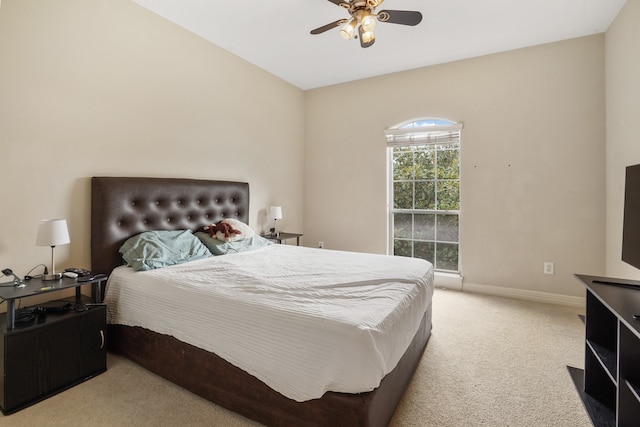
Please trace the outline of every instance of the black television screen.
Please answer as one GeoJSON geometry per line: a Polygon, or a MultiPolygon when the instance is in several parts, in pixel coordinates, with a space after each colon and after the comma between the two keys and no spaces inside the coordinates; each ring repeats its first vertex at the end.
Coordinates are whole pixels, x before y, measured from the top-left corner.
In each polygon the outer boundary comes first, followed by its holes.
{"type": "Polygon", "coordinates": [[[626,167],[625,190],[623,228],[622,251],[622,260],[627,263],[639,269],[640,269],[640,164],[626,167]]]}

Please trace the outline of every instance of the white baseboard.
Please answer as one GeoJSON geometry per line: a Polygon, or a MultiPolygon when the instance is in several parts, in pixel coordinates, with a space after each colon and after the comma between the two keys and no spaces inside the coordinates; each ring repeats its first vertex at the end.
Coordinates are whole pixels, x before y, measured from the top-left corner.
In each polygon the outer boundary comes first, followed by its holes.
{"type": "Polygon", "coordinates": [[[436,287],[441,287],[454,290],[462,290],[462,285],[463,281],[461,276],[458,274],[435,272],[434,275],[434,283],[436,287]]]}
{"type": "Polygon", "coordinates": [[[581,308],[585,308],[585,297],[578,297],[544,292],[504,287],[478,284],[474,283],[464,282],[461,276],[448,274],[436,273],[434,277],[435,286],[454,290],[486,294],[532,301],[562,305],[581,308]]]}
{"type": "Polygon", "coordinates": [[[495,295],[539,302],[557,304],[581,308],[585,308],[585,297],[578,297],[544,292],[504,287],[476,284],[464,282],[461,290],[465,291],[495,295]]]}

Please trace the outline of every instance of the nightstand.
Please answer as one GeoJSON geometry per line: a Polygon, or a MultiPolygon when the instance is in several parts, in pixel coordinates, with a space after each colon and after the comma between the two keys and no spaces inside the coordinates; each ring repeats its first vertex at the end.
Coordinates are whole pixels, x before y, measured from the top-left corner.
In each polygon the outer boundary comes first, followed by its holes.
{"type": "Polygon", "coordinates": [[[281,244],[287,240],[290,239],[296,238],[296,245],[299,246],[300,242],[300,237],[304,236],[302,234],[282,232],[279,232],[274,235],[268,233],[260,236],[266,239],[273,241],[279,244],[281,244]]]}
{"type": "Polygon", "coordinates": [[[5,415],[14,412],[73,386],[106,370],[106,305],[95,305],[84,311],[76,311],[73,306],[82,302],[87,303],[91,302],[81,295],[81,286],[87,285],[99,290],[106,277],[84,282],[65,277],[59,280],[45,281],[36,278],[26,282],[24,287],[0,287],[0,298],[7,300],[7,313],[0,315],[0,385],[0,409],[5,415]],[[72,308],[66,312],[37,315],[32,319],[21,323],[16,321],[15,300],[41,294],[76,288],[76,296],[63,300],[72,303],[72,308]]]}

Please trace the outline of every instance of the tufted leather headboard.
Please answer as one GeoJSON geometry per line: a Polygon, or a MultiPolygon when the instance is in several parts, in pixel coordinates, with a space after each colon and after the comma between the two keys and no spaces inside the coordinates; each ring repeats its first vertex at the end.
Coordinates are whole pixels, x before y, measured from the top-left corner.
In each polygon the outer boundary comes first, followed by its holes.
{"type": "Polygon", "coordinates": [[[110,273],[113,268],[122,265],[122,260],[118,250],[127,238],[147,230],[166,230],[189,229],[195,232],[208,225],[230,217],[248,223],[249,209],[249,184],[241,182],[167,178],[109,177],[93,177],[91,184],[91,271],[98,273],[110,273]]]}

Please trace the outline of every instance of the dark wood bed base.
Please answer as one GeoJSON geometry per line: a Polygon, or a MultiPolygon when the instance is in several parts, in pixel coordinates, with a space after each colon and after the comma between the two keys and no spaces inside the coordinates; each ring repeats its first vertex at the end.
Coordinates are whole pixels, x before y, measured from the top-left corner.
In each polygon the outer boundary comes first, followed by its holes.
{"type": "MultiPolygon", "coordinates": [[[[431,332],[431,303],[411,344],[394,370],[383,379],[379,387],[370,392],[355,394],[327,392],[322,398],[304,402],[296,402],[273,390],[259,380],[214,354],[175,339],[143,328],[109,324],[107,341],[109,349],[123,355],[143,367],[215,403],[249,418],[270,426],[343,426],[380,427],[388,425],[397,405],[410,381],[423,353],[431,332]]],[[[92,179],[91,208],[91,267],[94,272],[105,273],[122,264],[118,249],[127,238],[146,230],[198,229],[227,217],[233,217],[248,223],[249,201],[249,188],[247,183],[188,179],[158,178],[96,177],[92,179]]]]}

